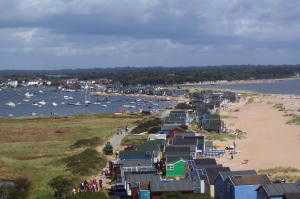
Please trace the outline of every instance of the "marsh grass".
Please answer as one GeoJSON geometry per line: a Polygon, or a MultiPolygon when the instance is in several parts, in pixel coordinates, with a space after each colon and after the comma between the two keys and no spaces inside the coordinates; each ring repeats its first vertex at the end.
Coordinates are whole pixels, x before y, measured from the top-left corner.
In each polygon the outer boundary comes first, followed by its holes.
{"type": "Polygon", "coordinates": [[[32,183],[29,192],[29,198],[52,198],[53,191],[48,185],[48,181],[54,177],[60,175],[73,175],[70,170],[66,170],[64,158],[71,157],[82,152],[82,148],[71,149],[70,146],[76,143],[83,147],[82,142],[77,140],[85,140],[84,143],[95,144],[92,138],[99,137],[104,141],[108,139],[117,129],[126,125],[130,126],[142,117],[138,115],[122,115],[118,116],[112,115],[102,114],[100,115],[83,115],[70,117],[52,118],[12,119],[0,119],[0,176],[4,179],[11,179],[23,176],[28,177],[32,183]]]}
{"type": "Polygon", "coordinates": [[[257,172],[260,174],[265,174],[269,176],[272,181],[278,181],[284,179],[288,182],[300,182],[300,169],[295,168],[291,167],[273,167],[275,168],[262,169],[257,172]]]}
{"type": "Polygon", "coordinates": [[[291,119],[288,121],[287,120],[287,124],[289,124],[300,125],[300,116],[298,115],[293,115],[291,119]]]}

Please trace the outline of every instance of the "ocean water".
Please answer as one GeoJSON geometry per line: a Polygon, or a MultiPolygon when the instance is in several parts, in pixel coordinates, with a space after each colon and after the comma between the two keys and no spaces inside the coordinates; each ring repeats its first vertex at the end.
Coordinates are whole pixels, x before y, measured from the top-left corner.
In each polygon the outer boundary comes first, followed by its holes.
{"type": "Polygon", "coordinates": [[[83,91],[76,91],[72,92],[60,91],[55,88],[48,87],[36,88],[37,87],[27,88],[7,89],[0,90],[0,117],[21,117],[40,116],[40,117],[53,115],[62,116],[66,116],[82,114],[111,113],[126,111],[129,112],[138,112],[141,110],[148,110],[157,111],[161,109],[169,108],[175,105],[174,102],[162,100],[153,100],[149,98],[122,96],[112,96],[108,97],[91,95],[83,91]],[[90,101],[90,103],[86,105],[85,101],[90,101]]]}
{"type": "Polygon", "coordinates": [[[285,79],[287,80],[272,81],[274,82],[264,83],[242,83],[230,84],[206,85],[201,86],[199,87],[208,88],[227,89],[239,91],[246,91],[262,93],[269,94],[274,94],[295,95],[300,95],[300,79],[285,79]]]}

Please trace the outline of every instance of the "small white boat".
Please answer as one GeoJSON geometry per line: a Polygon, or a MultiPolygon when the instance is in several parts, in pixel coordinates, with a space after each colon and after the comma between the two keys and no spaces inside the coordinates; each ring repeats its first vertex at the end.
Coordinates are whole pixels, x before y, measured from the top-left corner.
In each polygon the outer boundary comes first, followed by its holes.
{"type": "Polygon", "coordinates": [[[7,115],[10,117],[11,117],[15,116],[12,114],[7,115]]]}
{"type": "Polygon", "coordinates": [[[17,105],[13,102],[9,102],[5,104],[10,107],[15,107],[17,105]]]}
{"type": "Polygon", "coordinates": [[[101,106],[105,108],[108,106],[104,104],[104,105],[101,106]]]}
{"type": "Polygon", "coordinates": [[[23,99],[24,102],[29,102],[31,100],[27,99],[23,99]]]}
{"type": "Polygon", "coordinates": [[[54,102],[51,104],[54,106],[58,106],[58,104],[54,102]]]}
{"type": "Polygon", "coordinates": [[[64,103],[66,102],[61,102],[62,105],[66,104],[64,103]]]}
{"type": "Polygon", "coordinates": [[[70,96],[64,96],[64,99],[67,100],[73,100],[74,98],[70,96]]]}
{"type": "Polygon", "coordinates": [[[30,98],[33,97],[33,94],[32,94],[28,92],[26,92],[25,95],[26,98],[30,98]]]}
{"type": "Polygon", "coordinates": [[[97,105],[101,105],[101,103],[99,102],[95,102],[92,104],[97,105]]]}
{"type": "Polygon", "coordinates": [[[30,115],[34,116],[38,115],[34,112],[30,115]]]}
{"type": "Polygon", "coordinates": [[[85,104],[91,104],[91,103],[88,99],[87,101],[86,99],[85,104]]]}
{"type": "Polygon", "coordinates": [[[34,106],[38,106],[40,104],[36,103],[31,104],[34,106]]]}
{"type": "Polygon", "coordinates": [[[44,91],[40,90],[39,89],[39,93],[44,93],[44,91]]]}
{"type": "Polygon", "coordinates": [[[42,101],[38,102],[38,104],[43,106],[47,104],[46,103],[43,99],[42,101]]]}
{"type": "Polygon", "coordinates": [[[82,103],[78,102],[74,104],[76,106],[80,106],[81,104],[82,103]]]}

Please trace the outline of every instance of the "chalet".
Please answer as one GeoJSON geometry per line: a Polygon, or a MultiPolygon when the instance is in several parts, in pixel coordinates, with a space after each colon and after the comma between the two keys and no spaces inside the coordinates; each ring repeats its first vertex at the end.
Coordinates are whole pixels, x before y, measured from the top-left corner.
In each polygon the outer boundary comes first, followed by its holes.
{"type": "Polygon", "coordinates": [[[162,126],[161,130],[169,130],[173,129],[177,127],[183,126],[187,126],[190,125],[193,119],[187,110],[171,110],[169,114],[164,120],[162,126]]]}
{"type": "Polygon", "coordinates": [[[253,199],[257,199],[257,194],[256,190],[259,186],[271,183],[269,179],[266,175],[255,175],[253,176],[229,176],[225,182],[226,183],[226,187],[228,187],[226,190],[226,195],[228,199],[238,199],[242,198],[253,199]]]}
{"type": "Polygon", "coordinates": [[[228,196],[228,192],[226,190],[230,188],[227,186],[226,181],[230,176],[256,176],[257,174],[255,170],[245,170],[243,171],[237,171],[219,172],[219,173],[215,180],[214,184],[215,190],[215,194],[214,194],[216,199],[226,199],[230,196],[228,196]]]}
{"type": "Polygon", "coordinates": [[[167,146],[165,151],[166,165],[166,176],[169,177],[184,177],[186,173],[187,168],[186,164],[188,159],[189,160],[192,159],[189,146],[167,146]]]}
{"type": "Polygon", "coordinates": [[[283,198],[286,199],[300,199],[300,191],[296,193],[285,193],[283,198]]]}
{"type": "Polygon", "coordinates": [[[204,136],[196,136],[194,135],[192,136],[187,135],[182,137],[181,136],[177,136],[174,138],[170,140],[169,144],[173,145],[174,146],[189,146],[190,148],[190,152],[193,158],[195,159],[198,157],[203,154],[204,150],[204,136]]]}
{"type": "Polygon", "coordinates": [[[300,184],[298,183],[277,183],[273,184],[267,184],[260,186],[257,190],[257,199],[284,199],[285,195],[289,196],[289,194],[295,193],[299,193],[300,191],[300,184]]]}
{"type": "Polygon", "coordinates": [[[217,166],[215,167],[211,167],[205,168],[205,190],[204,192],[209,194],[210,196],[210,197],[214,198],[215,196],[215,188],[214,183],[220,171],[221,172],[229,172],[230,170],[230,168],[229,167],[217,166]]]}
{"type": "Polygon", "coordinates": [[[213,131],[217,133],[220,133],[225,131],[225,124],[221,119],[220,115],[218,114],[204,114],[201,119],[201,125],[203,129],[209,131],[213,131]]]}

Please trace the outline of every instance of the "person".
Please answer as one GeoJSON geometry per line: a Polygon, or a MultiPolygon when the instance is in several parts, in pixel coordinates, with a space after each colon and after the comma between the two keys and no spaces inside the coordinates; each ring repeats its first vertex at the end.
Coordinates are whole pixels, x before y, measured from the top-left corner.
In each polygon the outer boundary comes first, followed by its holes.
{"type": "Polygon", "coordinates": [[[99,178],[99,189],[102,189],[102,183],[103,183],[101,178],[100,180],[99,178]]]}

